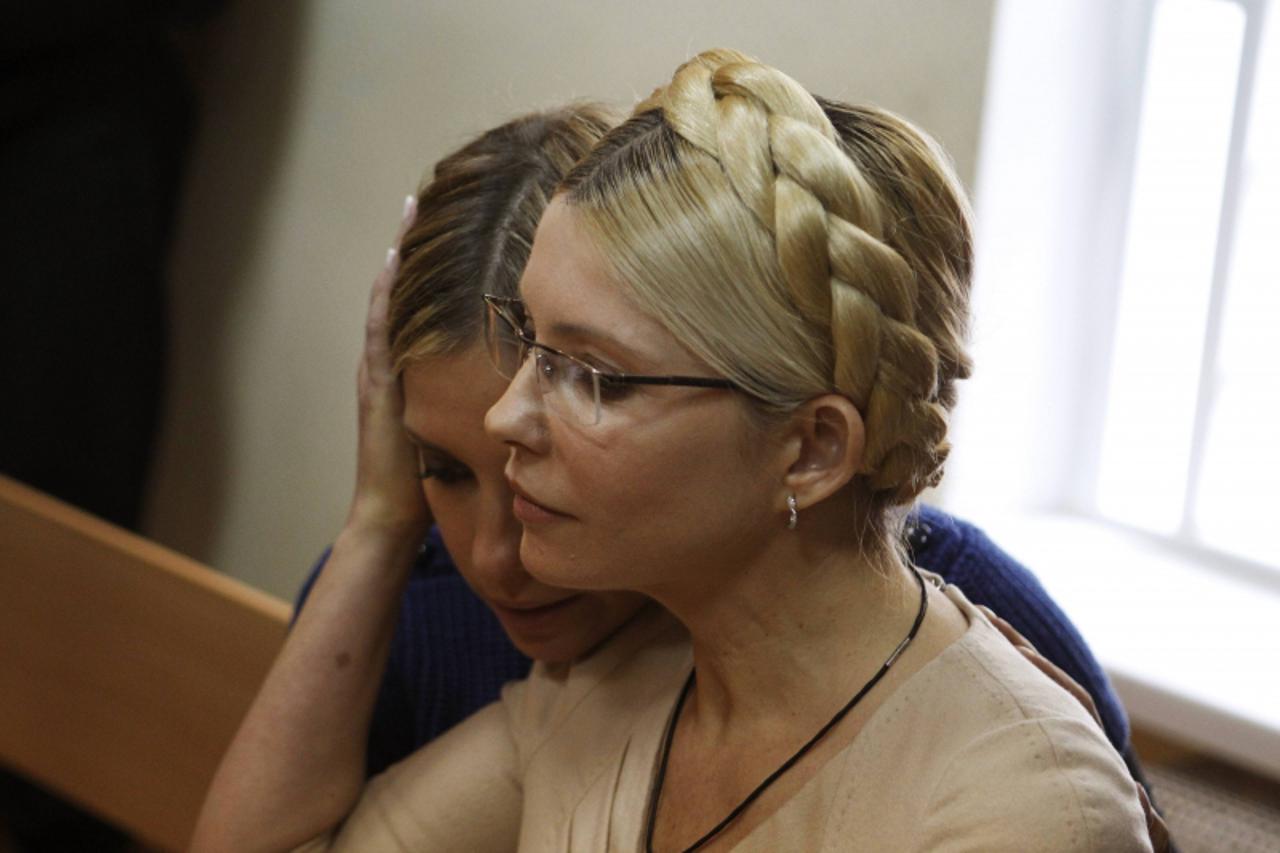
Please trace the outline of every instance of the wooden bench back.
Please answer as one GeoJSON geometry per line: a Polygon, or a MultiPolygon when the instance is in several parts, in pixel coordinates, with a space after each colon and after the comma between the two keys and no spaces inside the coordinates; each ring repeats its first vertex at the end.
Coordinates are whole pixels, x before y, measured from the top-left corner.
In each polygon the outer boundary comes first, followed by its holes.
{"type": "Polygon", "coordinates": [[[284,640],[290,605],[164,548],[0,475],[0,762],[126,829],[148,844],[176,850],[186,846],[207,786],[225,748],[284,640]]]}

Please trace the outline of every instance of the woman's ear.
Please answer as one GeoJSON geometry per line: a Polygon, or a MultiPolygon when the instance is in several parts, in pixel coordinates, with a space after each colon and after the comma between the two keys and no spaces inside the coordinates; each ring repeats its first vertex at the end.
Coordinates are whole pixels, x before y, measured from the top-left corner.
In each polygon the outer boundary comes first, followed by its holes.
{"type": "Polygon", "coordinates": [[[802,509],[823,501],[849,483],[861,467],[865,441],[864,423],[860,413],[848,398],[833,393],[811,399],[793,413],[788,440],[785,445],[792,458],[784,480],[788,492],[795,495],[798,505],[802,509]]]}

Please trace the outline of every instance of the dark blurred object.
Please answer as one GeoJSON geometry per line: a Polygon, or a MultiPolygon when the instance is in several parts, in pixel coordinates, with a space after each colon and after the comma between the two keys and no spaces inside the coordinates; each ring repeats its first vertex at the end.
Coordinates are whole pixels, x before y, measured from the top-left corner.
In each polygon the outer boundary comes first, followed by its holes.
{"type": "MultiPolygon", "coordinates": [[[[123,526],[138,528],[158,421],[165,367],[165,270],[196,100],[175,45],[175,32],[202,24],[222,5],[221,0],[177,2],[13,2],[4,2],[0,32],[0,419],[0,471],[123,526]]],[[[0,821],[20,851],[122,850],[128,842],[119,832],[75,811],[15,777],[0,774],[0,821]]]]}

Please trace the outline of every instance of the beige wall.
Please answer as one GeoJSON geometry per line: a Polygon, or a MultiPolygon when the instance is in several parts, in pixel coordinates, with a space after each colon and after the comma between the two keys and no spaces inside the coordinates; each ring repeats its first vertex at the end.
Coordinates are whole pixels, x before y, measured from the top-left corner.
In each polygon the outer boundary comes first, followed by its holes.
{"type": "Polygon", "coordinates": [[[148,533],[163,542],[279,595],[291,595],[310,562],[335,533],[343,518],[354,472],[354,379],[367,286],[395,229],[401,202],[430,163],[480,130],[522,110],[591,95],[627,104],[663,81],[679,61],[706,46],[732,46],[776,64],[816,91],[843,99],[873,101],[903,113],[936,134],[955,157],[966,181],[973,176],[994,0],[843,0],[811,3],[650,1],[645,3],[559,2],[329,2],[237,3],[219,24],[204,71],[205,104],[173,264],[174,351],[163,444],[154,479],[148,533]]]}

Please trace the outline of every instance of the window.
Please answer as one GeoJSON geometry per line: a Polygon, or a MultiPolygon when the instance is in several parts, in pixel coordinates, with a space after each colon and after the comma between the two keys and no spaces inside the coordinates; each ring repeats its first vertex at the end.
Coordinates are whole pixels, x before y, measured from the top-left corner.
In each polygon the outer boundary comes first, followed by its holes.
{"type": "Polygon", "coordinates": [[[1280,41],[1280,0],[1143,0],[1122,4],[1089,1],[1073,4],[1003,3],[997,16],[976,196],[979,231],[974,346],[977,370],[956,417],[956,454],[943,500],[963,511],[976,504],[1048,509],[1117,523],[1186,547],[1230,555],[1227,562],[1280,572],[1280,538],[1268,530],[1280,493],[1280,322],[1280,41]]]}
{"type": "Polygon", "coordinates": [[[1275,25],[1263,39],[1263,6],[1222,0],[1160,0],[1153,10],[1125,238],[1096,491],[1096,511],[1109,518],[1280,568],[1280,539],[1266,531],[1280,476],[1280,444],[1272,435],[1280,417],[1280,374],[1273,345],[1280,328],[1280,266],[1267,245],[1280,236],[1280,94],[1275,77],[1275,25]]]}
{"type": "Polygon", "coordinates": [[[1133,720],[1245,767],[1280,775],[1280,681],[1263,677],[1280,653],[1280,559],[1270,529],[1280,480],[1280,340],[1280,163],[1279,0],[1074,0],[1070,3],[1000,0],[995,18],[976,185],[977,243],[973,334],[974,376],[962,389],[941,503],[984,526],[999,545],[1027,563],[1081,630],[1111,677],[1133,720]]]}

